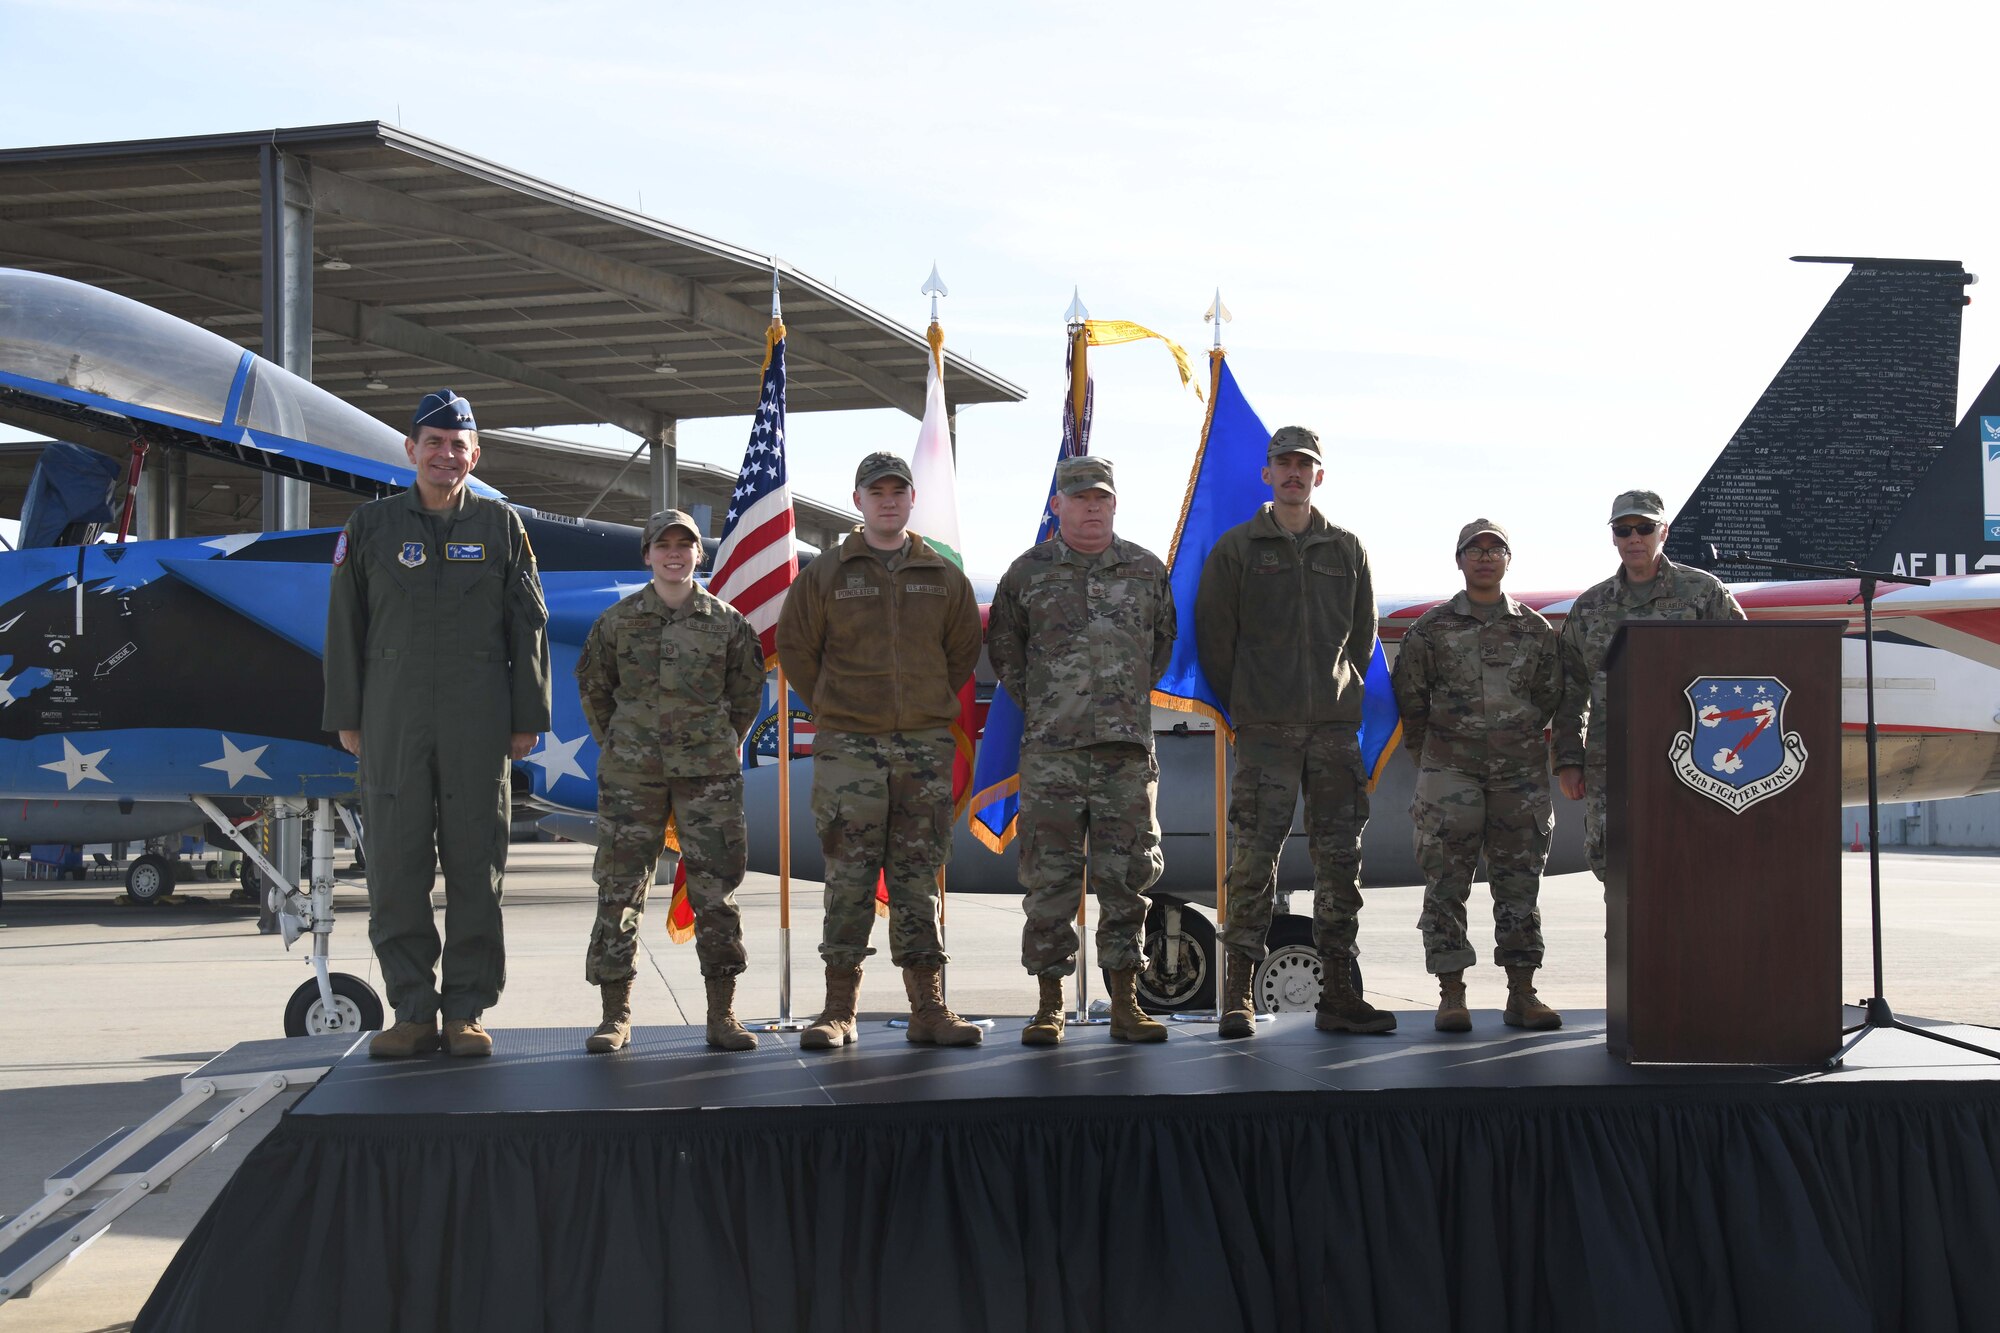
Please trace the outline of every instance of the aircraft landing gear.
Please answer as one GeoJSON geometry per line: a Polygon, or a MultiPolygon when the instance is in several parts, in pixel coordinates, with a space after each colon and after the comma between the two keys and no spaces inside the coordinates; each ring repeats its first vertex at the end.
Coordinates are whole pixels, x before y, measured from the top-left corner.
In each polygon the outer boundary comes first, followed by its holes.
{"type": "MultiPolygon", "coordinates": [[[[372,989],[357,977],[330,972],[330,938],[333,926],[335,880],[333,873],[334,826],[336,817],[346,823],[358,847],[361,832],[350,813],[326,797],[309,801],[311,826],[309,873],[299,876],[304,888],[287,880],[264,854],[203,795],[189,797],[243,852],[247,861],[275,885],[272,895],[277,924],[287,949],[302,936],[310,936],[309,961],[315,977],[293,993],[286,1007],[284,1025],[288,1037],[309,1033],[362,1031],[380,1027],[384,1009],[372,989]]],[[[276,798],[266,818],[297,818],[301,812],[296,798],[276,798]]]]}
{"type": "Polygon", "coordinates": [[[126,879],[126,893],[134,904],[142,906],[155,906],[165,897],[173,892],[176,881],[173,863],[167,858],[154,853],[147,853],[135,859],[128,868],[126,879]]]}
{"type": "Polygon", "coordinates": [[[1152,1013],[1166,1013],[1214,1007],[1215,999],[1216,939],[1214,926],[1201,912],[1173,898],[1155,897],[1145,921],[1144,952],[1147,966],[1138,978],[1137,991],[1142,1009],[1152,1013]]]}
{"type": "Polygon", "coordinates": [[[384,1009],[381,1000],[366,982],[350,974],[329,973],[328,983],[332,996],[331,1007],[324,999],[317,976],[300,985],[291,996],[284,1013],[284,1032],[287,1037],[310,1036],[379,1030],[383,1025],[384,1009]]]}
{"type": "MultiPolygon", "coordinates": [[[[1287,914],[1274,916],[1267,937],[1267,954],[1253,976],[1253,990],[1259,1013],[1307,1012],[1316,1008],[1322,990],[1322,970],[1309,918],[1287,914]]],[[[1355,993],[1359,994],[1363,985],[1358,959],[1350,964],[1355,993]]]]}
{"type": "Polygon", "coordinates": [[[260,900],[258,875],[255,865],[246,857],[241,860],[237,874],[238,887],[230,892],[229,899],[232,903],[256,906],[260,900]]]}

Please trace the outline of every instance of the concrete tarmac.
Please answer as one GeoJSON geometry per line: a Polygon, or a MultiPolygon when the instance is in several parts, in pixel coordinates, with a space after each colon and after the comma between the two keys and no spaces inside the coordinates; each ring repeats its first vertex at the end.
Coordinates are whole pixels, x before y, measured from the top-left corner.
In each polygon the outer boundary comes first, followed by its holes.
{"type": "MultiPolygon", "coordinates": [[[[187,904],[146,909],[114,906],[118,883],[44,884],[8,879],[0,924],[0,1214],[14,1213],[40,1198],[42,1177],[119,1127],[139,1123],[175,1097],[179,1078],[234,1042],[280,1036],[286,998],[311,975],[301,943],[288,956],[277,937],[256,934],[254,910],[225,903],[227,885],[186,884],[187,904]]],[[[1899,1013],[2000,1026],[2000,861],[1986,854],[1884,853],[1884,989],[1899,1013]]],[[[210,1201],[288,1101],[261,1111],[211,1156],[183,1171],[169,1192],[131,1210],[97,1244],[30,1298],[0,1305],[0,1333],[125,1329],[210,1201]]],[[[597,1020],[597,994],[582,981],[583,954],[594,910],[589,849],[564,843],[514,846],[505,908],[510,972],[504,1000],[486,1017],[490,1026],[575,1026],[580,1038],[597,1020]]],[[[1012,1043],[1036,993],[1018,962],[1022,907],[1013,896],[953,896],[947,910],[950,1002],[962,1013],[999,1019],[987,1040],[1012,1043]]],[[[1604,1007],[1603,910],[1600,885],[1585,873],[1550,878],[1541,899],[1549,960],[1539,980],[1543,998],[1560,1009],[1604,1007]]],[[[1362,960],[1371,1001],[1423,1023],[1436,998],[1416,929],[1420,889],[1369,889],[1361,926],[1362,960]]],[[[664,887],[645,923],[634,1017],[639,1024],[700,1023],[705,1000],[692,945],[672,945],[663,929],[664,887]]],[[[740,894],[752,963],[739,988],[738,1012],[747,1019],[777,1014],[779,895],[774,878],[753,875],[740,894]]],[[[1843,855],[1844,999],[1872,994],[1866,856],[1843,855]]],[[[798,883],[792,904],[793,1014],[812,1018],[824,994],[816,949],[821,915],[818,884],[798,883]]],[[[365,934],[366,895],[358,880],[344,879],[336,898],[335,967],[380,984],[365,934]]],[[[864,1042],[903,1040],[882,1022],[907,1010],[900,979],[883,953],[863,975],[864,1042]]],[[[1485,962],[1467,975],[1477,1028],[1498,1025],[1505,985],[1501,971],[1485,962]]],[[[1488,959],[1484,889],[1476,885],[1471,908],[1474,941],[1488,959]]],[[[1172,1040],[1214,1040],[1210,1028],[1177,1025],[1172,1040]]]]}

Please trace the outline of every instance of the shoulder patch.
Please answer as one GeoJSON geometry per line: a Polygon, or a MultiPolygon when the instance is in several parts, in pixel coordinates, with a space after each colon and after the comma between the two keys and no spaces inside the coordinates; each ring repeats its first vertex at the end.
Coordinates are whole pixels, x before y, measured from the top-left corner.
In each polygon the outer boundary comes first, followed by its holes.
{"type": "Polygon", "coordinates": [[[348,554],[348,535],[344,529],[337,539],[332,558],[332,565],[337,568],[343,564],[348,554]]]}

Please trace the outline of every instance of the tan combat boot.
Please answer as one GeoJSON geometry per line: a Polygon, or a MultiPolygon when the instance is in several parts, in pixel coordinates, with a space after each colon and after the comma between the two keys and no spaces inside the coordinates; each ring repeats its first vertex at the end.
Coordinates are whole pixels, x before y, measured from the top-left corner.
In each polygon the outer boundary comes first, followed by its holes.
{"type": "Polygon", "coordinates": [[[1224,1000],[1221,1007],[1217,1031],[1219,1037],[1226,1039],[1247,1038],[1255,1035],[1256,1010],[1253,992],[1256,964],[1245,958],[1233,955],[1228,958],[1224,1000]]]}
{"type": "Polygon", "coordinates": [[[441,1045],[435,1019],[420,1021],[400,1021],[371,1040],[368,1055],[373,1058],[401,1058],[438,1051],[441,1045]]]}
{"type": "Polygon", "coordinates": [[[911,1004],[911,1016],[906,1033],[907,1040],[913,1043],[961,1046],[980,1044],[983,1040],[983,1028],[960,1018],[946,1006],[942,994],[941,969],[935,965],[918,965],[903,968],[907,994],[911,1004]]]}
{"type": "Polygon", "coordinates": [[[733,998],[736,980],[734,975],[704,977],[707,1000],[706,1031],[707,1044],[718,1049],[734,1051],[755,1049],[759,1039],[739,1022],[733,1012],[733,998]]]}
{"type": "Polygon", "coordinates": [[[1533,984],[1534,967],[1510,966],[1506,968],[1509,981],[1509,999],[1502,1018],[1506,1025],[1533,1030],[1550,1030],[1560,1028],[1562,1021],[1560,1014],[1539,1000],[1533,984]]]}
{"type": "Polygon", "coordinates": [[[1470,1013],[1466,1005],[1466,993],[1462,969],[1437,974],[1441,997],[1433,1025],[1437,1031],[1460,1033],[1470,1031],[1472,1026],[1470,1013]]]}
{"type": "Polygon", "coordinates": [[[1064,988],[1064,978],[1041,975],[1038,979],[1040,996],[1038,1010],[1022,1033],[1022,1044],[1034,1046],[1053,1046],[1061,1043],[1066,1024],[1064,988]]]}
{"type": "Polygon", "coordinates": [[[630,1001],[633,979],[629,978],[618,981],[600,983],[603,1022],[585,1039],[585,1050],[590,1053],[612,1053],[624,1048],[630,1041],[630,1001]]]}
{"type": "Polygon", "coordinates": [[[1137,969],[1122,969],[1105,973],[1111,997],[1110,1034],[1113,1039],[1145,1043],[1166,1041],[1168,1037],[1167,1028],[1144,1013],[1137,1000],[1137,969]]]}
{"type": "Polygon", "coordinates": [[[1344,954],[1333,960],[1321,955],[1322,973],[1321,996],[1317,1007],[1315,1026],[1318,1030],[1373,1034],[1394,1031],[1397,1020],[1393,1013],[1373,1008],[1353,990],[1351,958],[1344,954]]]}
{"type": "Polygon", "coordinates": [[[856,1040],[856,1002],[862,971],[860,967],[847,968],[828,965],[826,969],[826,995],[825,1008],[818,1019],[801,1033],[800,1048],[810,1050],[834,1049],[856,1040]]]}
{"type": "Polygon", "coordinates": [[[444,1041],[449,1054],[455,1057],[489,1057],[493,1051],[493,1042],[477,1018],[464,1019],[449,1019],[444,1022],[443,1029],[444,1041]]]}

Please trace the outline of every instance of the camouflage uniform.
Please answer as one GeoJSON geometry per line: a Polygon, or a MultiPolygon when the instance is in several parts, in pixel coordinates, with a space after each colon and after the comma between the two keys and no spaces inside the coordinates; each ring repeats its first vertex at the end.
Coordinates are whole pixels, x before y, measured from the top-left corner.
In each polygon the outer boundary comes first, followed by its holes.
{"type": "Polygon", "coordinates": [[[1747,617],[1728,589],[1712,575],[1662,558],[1651,588],[1634,593],[1622,567],[1615,575],[1580,594],[1570,608],[1559,638],[1564,677],[1563,697],[1552,726],[1556,767],[1580,766],[1584,769],[1586,854],[1593,871],[1601,881],[1605,875],[1604,831],[1608,748],[1606,724],[1607,680],[1603,665],[1613,637],[1625,620],[1743,620],[1747,617]]]}
{"type": "Polygon", "coordinates": [[[1003,577],[992,601],[987,642],[996,677],[1023,709],[1019,878],[1026,892],[1022,963],[1033,976],[1066,977],[1074,972],[1078,938],[1073,924],[1086,873],[1100,909],[1096,943],[1102,968],[1142,970],[1146,891],[1164,869],[1155,805],[1159,770],[1154,752],[1150,690],[1170,661],[1176,631],[1175,612],[1164,564],[1144,547],[1118,539],[1096,556],[1077,553],[1056,536],[1019,557],[1003,577]]]}
{"type": "Polygon", "coordinates": [[[1553,820],[1545,726],[1561,698],[1562,676],[1555,630],[1538,613],[1503,593],[1497,605],[1477,607],[1463,591],[1419,617],[1402,641],[1392,680],[1403,725],[1403,743],[1421,765],[1412,807],[1416,855],[1427,884],[1420,921],[1429,972],[1458,973],[1477,960],[1467,934],[1466,903],[1482,847],[1487,859],[1495,926],[1495,964],[1504,967],[1540,967],[1544,955],[1537,898],[1553,820]]]}
{"type": "Polygon", "coordinates": [[[1204,565],[1196,602],[1196,631],[1201,665],[1236,728],[1236,754],[1229,811],[1228,919],[1223,938],[1230,953],[1253,964],[1263,959],[1276,886],[1276,865],[1303,787],[1314,881],[1314,939],[1322,957],[1352,956],[1359,908],[1360,839],[1369,813],[1368,776],[1363,770],[1358,741],[1363,685],[1375,643],[1376,615],[1368,557],[1358,538],[1313,510],[1306,530],[1296,538],[1280,526],[1268,502],[1257,516],[1222,535],[1204,565]]]}
{"type": "Polygon", "coordinates": [[[747,844],[739,747],[758,710],[766,668],[757,633],[740,613],[698,586],[679,610],[669,609],[652,582],[604,611],[590,631],[575,671],[584,712],[599,749],[598,849],[592,871],[598,887],[598,910],[586,956],[585,979],[597,986],[632,978],[639,927],[670,817],[676,824],[695,921],[696,951],[703,976],[735,976],[745,968],[740,918],[733,895],[746,870],[747,844]]]}
{"type": "Polygon", "coordinates": [[[816,715],[811,806],[827,863],[821,957],[831,968],[858,968],[869,954],[878,873],[885,879],[890,901],[890,951],[897,966],[936,967],[946,962],[939,925],[941,903],[937,879],[949,853],[958,691],[977,663],[981,635],[977,602],[965,574],[916,535],[899,552],[877,552],[858,530],[813,560],[790,590],[777,627],[777,647],[786,674],[816,715]]]}
{"type": "Polygon", "coordinates": [[[953,812],[951,782],[956,745],[948,728],[875,735],[820,729],[814,738],[811,807],[826,861],[825,902],[821,955],[829,966],[856,967],[876,951],[867,944],[874,924],[878,874],[888,889],[890,957],[897,966],[940,966],[946,962],[939,925],[941,907],[937,878],[947,859],[953,812]]]}

